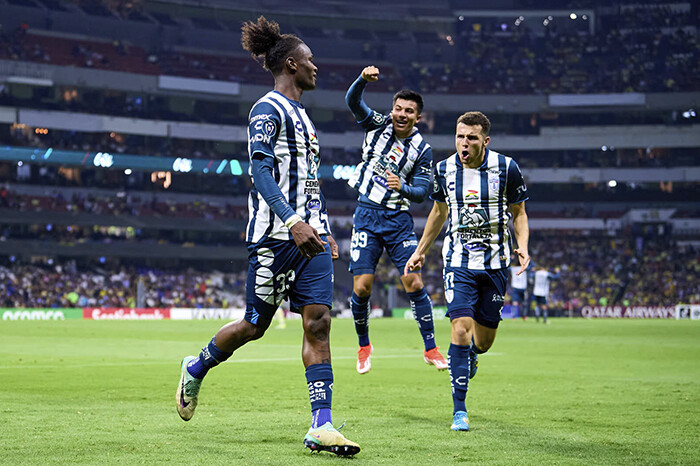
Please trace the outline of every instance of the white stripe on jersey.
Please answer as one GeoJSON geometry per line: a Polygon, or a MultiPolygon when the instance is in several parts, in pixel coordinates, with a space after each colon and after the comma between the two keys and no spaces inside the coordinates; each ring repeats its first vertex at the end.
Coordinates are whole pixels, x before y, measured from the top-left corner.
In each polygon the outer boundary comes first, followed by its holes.
{"type": "Polygon", "coordinates": [[[513,266],[510,268],[511,272],[511,287],[515,289],[524,290],[527,288],[527,270],[518,276],[517,273],[520,269],[520,265],[516,266],[513,266]]]}
{"type": "Polygon", "coordinates": [[[546,270],[539,270],[535,272],[533,295],[541,297],[548,297],[549,293],[550,283],[550,273],[546,270]]]}
{"type": "MultiPolygon", "coordinates": [[[[410,206],[410,201],[397,191],[389,189],[386,185],[386,170],[398,175],[402,183],[406,183],[410,178],[416,163],[430,147],[417,130],[405,140],[396,139],[394,135],[391,120],[387,119],[386,125],[366,132],[362,146],[363,158],[356,168],[348,182],[348,184],[375,203],[392,210],[408,210],[410,206]]],[[[429,170],[425,175],[426,180],[431,179],[429,170]]]]}
{"type": "Polygon", "coordinates": [[[438,163],[436,173],[444,179],[449,212],[447,233],[443,247],[443,259],[445,267],[464,267],[475,270],[503,269],[509,266],[511,253],[510,234],[507,226],[512,214],[507,211],[508,206],[506,190],[507,171],[511,164],[511,158],[489,150],[485,166],[474,169],[463,167],[456,154],[438,163]]]}
{"type": "MultiPolygon", "coordinates": [[[[250,115],[259,103],[266,103],[273,106],[281,121],[277,140],[274,146],[274,158],[275,176],[278,180],[278,185],[286,200],[301,218],[317,230],[320,235],[329,234],[328,217],[318,181],[319,153],[319,145],[315,127],[307,115],[304,108],[293,105],[286,97],[275,91],[270,91],[253,105],[250,115]]],[[[284,240],[291,240],[292,236],[282,220],[273,213],[259,192],[254,189],[250,192],[248,204],[249,208],[248,241],[256,243],[265,238],[284,240]]],[[[252,178],[252,156],[249,142],[250,172],[252,178]]],[[[250,129],[247,135],[250,141],[250,129]]]]}

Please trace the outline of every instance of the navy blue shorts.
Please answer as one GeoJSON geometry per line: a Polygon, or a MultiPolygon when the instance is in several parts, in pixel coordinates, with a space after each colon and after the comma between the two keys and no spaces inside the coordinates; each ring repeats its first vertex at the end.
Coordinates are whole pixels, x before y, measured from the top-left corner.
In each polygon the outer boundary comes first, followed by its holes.
{"type": "Polygon", "coordinates": [[[524,289],[512,288],[511,291],[511,302],[515,303],[516,302],[522,304],[524,301],[524,297],[525,291],[524,289]]]}
{"type": "MultiPolygon", "coordinates": [[[[249,253],[248,277],[246,285],[246,307],[245,320],[256,325],[259,319],[271,320],[283,300],[290,299],[290,311],[300,313],[303,306],[314,304],[321,304],[332,308],[333,292],[333,267],[330,247],[327,243],[324,252],[309,259],[304,258],[293,241],[271,240],[264,240],[254,245],[248,245],[249,253]]],[[[322,236],[323,241],[327,241],[326,237],[322,236]]]]}
{"type": "Polygon", "coordinates": [[[546,305],[547,303],[547,297],[543,296],[537,296],[533,295],[532,298],[533,301],[538,305],[546,305]]]}
{"type": "Polygon", "coordinates": [[[390,258],[399,271],[400,275],[403,275],[405,264],[416,249],[418,241],[414,229],[414,223],[412,217],[408,211],[398,211],[382,209],[373,209],[357,206],[353,218],[353,228],[349,269],[353,276],[375,273],[375,269],[384,249],[386,249],[390,258]]]}
{"type": "Polygon", "coordinates": [[[445,295],[447,306],[447,314],[451,321],[460,317],[471,317],[481,325],[494,329],[498,328],[501,317],[508,276],[508,269],[490,270],[470,270],[459,267],[445,267],[443,273],[445,288],[445,295]]]}

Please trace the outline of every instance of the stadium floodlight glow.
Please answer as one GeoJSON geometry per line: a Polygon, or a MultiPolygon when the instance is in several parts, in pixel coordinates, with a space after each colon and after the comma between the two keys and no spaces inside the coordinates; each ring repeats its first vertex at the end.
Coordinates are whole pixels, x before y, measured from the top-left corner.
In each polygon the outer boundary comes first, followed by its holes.
{"type": "Polygon", "coordinates": [[[44,154],[43,157],[45,160],[49,158],[51,155],[53,151],[53,148],[49,147],[44,154]]]}
{"type": "Polygon", "coordinates": [[[129,168],[128,168],[124,170],[124,174],[128,176],[132,174],[132,170],[129,168]]]}
{"type": "Polygon", "coordinates": [[[584,21],[588,20],[588,16],[584,14],[583,16],[582,14],[582,18],[584,21]]]}
{"type": "Polygon", "coordinates": [[[550,22],[551,21],[547,18],[545,18],[542,23],[544,26],[548,26],[550,22]]]}
{"type": "Polygon", "coordinates": [[[464,21],[464,19],[465,19],[463,15],[460,15],[458,18],[459,21],[464,21]]]}
{"type": "Polygon", "coordinates": [[[22,167],[23,165],[23,161],[18,161],[17,164],[18,167],[22,167]]]}
{"type": "Polygon", "coordinates": [[[611,180],[608,182],[608,186],[611,188],[615,188],[617,185],[617,181],[615,180],[611,180]]]}
{"type": "Polygon", "coordinates": [[[687,119],[697,116],[695,110],[691,108],[691,109],[688,110],[682,113],[682,116],[687,119]]]}
{"type": "Polygon", "coordinates": [[[571,20],[574,20],[578,18],[576,17],[578,17],[576,13],[572,12],[569,16],[571,20]]]}
{"type": "Polygon", "coordinates": [[[606,151],[608,150],[608,147],[605,145],[604,144],[601,148],[601,150],[605,152],[606,151]]]}

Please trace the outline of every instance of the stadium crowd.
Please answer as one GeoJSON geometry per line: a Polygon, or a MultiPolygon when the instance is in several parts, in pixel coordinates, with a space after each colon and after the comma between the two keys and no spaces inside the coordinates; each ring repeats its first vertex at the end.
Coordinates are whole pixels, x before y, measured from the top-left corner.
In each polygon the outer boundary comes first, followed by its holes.
{"type": "MultiPolygon", "coordinates": [[[[531,236],[530,251],[536,266],[551,270],[560,267],[560,278],[552,282],[549,303],[554,312],[578,311],[583,306],[625,305],[630,306],[672,306],[679,303],[700,303],[700,285],[697,280],[700,270],[700,248],[695,244],[671,241],[667,238],[640,235],[620,236],[585,235],[578,232],[559,233],[537,231],[531,236]]],[[[9,263],[0,267],[0,305],[7,307],[135,307],[137,296],[136,284],[141,279],[145,286],[145,306],[150,307],[208,307],[217,308],[242,305],[247,274],[243,263],[230,266],[238,272],[205,272],[183,266],[173,270],[164,268],[123,266],[77,267],[74,261],[57,262],[51,261],[33,264],[9,263]]],[[[423,276],[427,291],[436,305],[444,305],[444,297],[440,245],[436,244],[427,256],[423,276]]],[[[375,289],[380,290],[393,286],[402,294],[398,271],[385,256],[377,267],[375,289]]],[[[336,283],[336,301],[340,307],[349,298],[349,284],[336,283]]],[[[342,241],[348,232],[340,229],[337,237],[342,241]]]]}
{"type": "MultiPolygon", "coordinates": [[[[667,4],[635,8],[632,4],[618,8],[618,15],[603,16],[594,34],[560,26],[555,21],[540,34],[525,21],[517,26],[503,24],[506,28],[498,31],[468,23],[456,22],[457,36],[446,40],[436,33],[431,40],[416,31],[414,42],[433,44],[433,56],[422,56],[419,63],[385,65],[380,90],[394,91],[406,86],[425,92],[469,94],[639,92],[673,92],[697,89],[700,72],[697,26],[691,12],[678,10],[667,4]],[[444,49],[453,47],[457,52],[447,53],[444,49]]],[[[62,38],[32,33],[25,23],[14,31],[0,34],[0,58],[53,64],[128,71],[145,74],[165,74],[248,83],[265,82],[268,76],[245,56],[229,56],[218,53],[195,53],[172,49],[149,51],[122,41],[106,42],[62,38]]],[[[357,67],[330,63],[320,66],[326,68],[327,79],[319,79],[319,87],[342,90],[357,76],[357,67]]],[[[383,58],[383,41],[367,42],[374,58],[383,58]]],[[[337,56],[353,45],[335,37],[337,56]]]]}

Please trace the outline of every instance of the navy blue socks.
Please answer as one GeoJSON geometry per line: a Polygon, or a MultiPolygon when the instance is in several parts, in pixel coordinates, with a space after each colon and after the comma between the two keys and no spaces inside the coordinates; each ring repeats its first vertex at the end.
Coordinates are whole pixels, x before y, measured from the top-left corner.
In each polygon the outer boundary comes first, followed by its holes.
{"type": "Polygon", "coordinates": [[[328,422],[332,424],[331,413],[333,378],[332,365],[327,363],[309,365],[305,371],[308,388],[312,414],[312,428],[318,427],[328,422]]]}
{"type": "Polygon", "coordinates": [[[434,339],[433,311],[432,304],[424,287],[420,290],[415,292],[408,292],[407,294],[409,298],[414,317],[419,325],[421,335],[423,339],[426,351],[430,350],[436,347],[434,339]]]}
{"type": "Polygon", "coordinates": [[[467,392],[470,373],[471,346],[463,345],[457,345],[451,342],[448,352],[448,363],[454,408],[453,413],[460,411],[466,411],[465,401],[467,392]]]}
{"type": "Polygon", "coordinates": [[[368,333],[369,313],[370,308],[369,303],[369,296],[365,297],[360,297],[353,292],[351,299],[351,309],[354,320],[356,332],[358,336],[359,346],[366,346],[370,344],[368,333]]]}
{"type": "Polygon", "coordinates": [[[199,356],[193,360],[188,364],[187,369],[190,375],[198,379],[203,379],[209,370],[228,359],[233,353],[231,352],[225,352],[218,348],[215,343],[215,337],[213,337],[208,345],[203,348],[199,356]]]}

